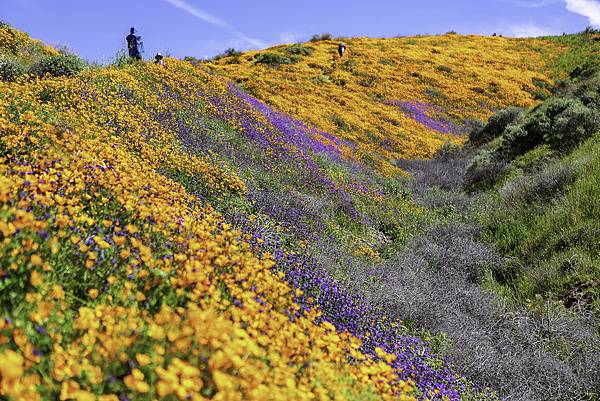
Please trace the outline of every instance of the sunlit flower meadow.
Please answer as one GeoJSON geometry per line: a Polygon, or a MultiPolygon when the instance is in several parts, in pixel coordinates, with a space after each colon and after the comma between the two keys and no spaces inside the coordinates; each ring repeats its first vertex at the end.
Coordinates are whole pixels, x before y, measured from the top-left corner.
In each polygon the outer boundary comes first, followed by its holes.
{"type": "MultiPolygon", "coordinates": [[[[460,400],[473,386],[404,325],[328,271],[315,253],[321,243],[331,243],[341,264],[353,257],[375,268],[390,245],[372,232],[377,225],[400,245],[408,240],[427,211],[413,203],[390,178],[405,174],[388,162],[395,157],[426,157],[447,140],[459,142],[465,118],[486,116],[492,108],[508,104],[532,105],[531,78],[547,79],[528,70],[544,63],[525,48],[535,42],[460,37],[461,47],[447,54],[440,49],[447,37],[414,40],[396,39],[409,66],[426,56],[453,67],[444,69],[401,70],[409,79],[395,79],[390,60],[367,66],[360,59],[382,43],[351,40],[348,60],[331,60],[331,86],[296,81],[293,75],[327,67],[331,51],[318,47],[314,66],[305,63],[279,68],[236,65],[235,85],[219,74],[232,74],[231,63],[198,65],[167,58],[168,68],[144,63],[88,69],[74,78],[24,77],[0,86],[0,399],[101,401],[168,400],[460,400]],[[490,46],[491,55],[509,51],[500,73],[491,74],[498,64],[486,58],[479,64],[472,62],[480,45],[490,46]],[[474,77],[488,88],[469,97],[460,83],[474,77]],[[432,98],[424,92],[433,81],[445,97],[432,98]],[[310,94],[306,89],[330,91],[333,102],[323,103],[327,96],[310,94]],[[386,81],[369,86],[369,73],[386,81]],[[267,73],[288,77],[290,81],[267,78],[267,73]],[[456,64],[469,64],[470,71],[458,71],[456,64]],[[358,113],[359,103],[370,107],[358,113]]],[[[16,30],[0,27],[0,46],[25,59],[40,51],[56,55],[56,50],[31,41],[16,30]]]]}
{"type": "Polygon", "coordinates": [[[281,45],[267,51],[287,55],[299,46],[310,54],[298,58],[295,63],[276,66],[256,63],[256,56],[265,51],[251,52],[229,57],[224,57],[209,63],[210,68],[245,87],[258,98],[295,117],[356,144],[355,157],[362,160],[376,157],[375,166],[384,174],[392,175],[400,173],[388,161],[397,158],[430,157],[446,141],[461,142],[457,135],[468,118],[488,118],[495,109],[512,105],[529,106],[535,103],[535,82],[551,82],[547,66],[561,53],[561,47],[549,41],[447,34],[440,36],[426,36],[379,39],[365,38],[343,38],[349,49],[341,59],[337,54],[338,40],[328,40],[298,45],[281,45]],[[425,122],[397,105],[403,102],[424,105],[421,115],[434,120],[440,117],[457,129],[449,129],[425,122]]]}
{"type": "Polygon", "coordinates": [[[304,259],[276,244],[263,245],[251,216],[241,216],[236,229],[209,202],[248,196],[248,187],[223,160],[209,151],[191,153],[199,124],[222,122],[264,152],[286,161],[272,164],[272,169],[294,168],[290,160],[305,167],[309,178],[336,199],[347,200],[350,215],[354,193],[378,197],[367,178],[329,175],[313,159],[322,152],[339,161],[350,144],[313,129],[245,95],[226,82],[184,62],[169,59],[169,69],[148,65],[90,70],[75,78],[22,79],[15,83],[0,83],[1,173],[0,328],[0,396],[16,400],[56,399],[65,400],[212,399],[216,400],[269,399],[407,399],[444,396],[458,398],[464,382],[444,365],[431,364],[426,345],[416,338],[404,335],[397,322],[386,322],[379,311],[361,308],[360,299],[350,299],[325,272],[313,271],[304,259]],[[196,193],[182,182],[182,173],[202,185],[196,193]]]}

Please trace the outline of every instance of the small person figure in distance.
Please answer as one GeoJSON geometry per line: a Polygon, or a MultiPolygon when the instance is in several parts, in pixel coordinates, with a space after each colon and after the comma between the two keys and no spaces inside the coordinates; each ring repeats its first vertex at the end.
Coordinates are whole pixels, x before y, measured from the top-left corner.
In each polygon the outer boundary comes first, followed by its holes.
{"type": "Polygon", "coordinates": [[[343,42],[339,42],[341,43],[338,46],[338,51],[340,58],[343,57],[344,54],[346,50],[346,46],[343,42]]]}
{"type": "Polygon", "coordinates": [[[164,66],[162,67],[167,68],[167,66],[163,56],[160,52],[158,52],[155,57],[155,59],[154,64],[164,66]]]}

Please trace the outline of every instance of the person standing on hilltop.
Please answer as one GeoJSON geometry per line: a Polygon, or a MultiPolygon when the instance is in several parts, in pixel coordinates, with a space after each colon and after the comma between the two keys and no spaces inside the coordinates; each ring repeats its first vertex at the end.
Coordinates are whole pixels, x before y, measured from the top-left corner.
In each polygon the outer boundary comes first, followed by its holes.
{"type": "Polygon", "coordinates": [[[338,44],[338,51],[340,58],[343,56],[346,50],[346,46],[343,42],[340,42],[339,46],[338,44]]]}
{"type": "Polygon", "coordinates": [[[130,57],[136,60],[141,60],[142,58],[141,54],[143,45],[141,36],[136,36],[135,33],[136,33],[135,28],[132,27],[130,30],[130,33],[126,38],[128,48],[129,56],[130,57]]]}

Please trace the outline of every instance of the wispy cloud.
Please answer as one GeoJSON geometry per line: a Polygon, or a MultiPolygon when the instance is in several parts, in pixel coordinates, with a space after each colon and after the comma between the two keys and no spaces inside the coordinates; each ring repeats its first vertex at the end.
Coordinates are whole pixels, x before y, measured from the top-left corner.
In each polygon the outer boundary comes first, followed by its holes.
{"type": "Polygon", "coordinates": [[[534,37],[545,36],[553,34],[552,29],[532,23],[526,23],[524,24],[510,25],[503,30],[507,36],[514,37],[534,37]]]}
{"type": "Polygon", "coordinates": [[[211,14],[195,6],[184,0],[162,0],[175,7],[200,20],[210,24],[227,30],[246,43],[259,48],[267,47],[265,43],[259,40],[246,36],[230,24],[222,19],[211,14]]]}
{"type": "Polygon", "coordinates": [[[504,2],[509,3],[523,7],[528,8],[539,8],[562,2],[564,0],[503,0],[504,2]]]}
{"type": "Polygon", "coordinates": [[[566,7],[568,11],[578,14],[588,18],[590,25],[597,27],[600,27],[600,3],[595,0],[565,0],[566,7]]]}

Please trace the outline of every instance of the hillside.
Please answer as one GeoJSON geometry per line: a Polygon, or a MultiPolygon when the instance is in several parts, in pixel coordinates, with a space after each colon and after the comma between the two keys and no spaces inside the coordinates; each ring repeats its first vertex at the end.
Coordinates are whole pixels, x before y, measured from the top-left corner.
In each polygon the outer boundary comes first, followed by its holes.
{"type": "Polygon", "coordinates": [[[550,66],[567,48],[561,44],[541,40],[449,35],[383,39],[358,38],[343,39],[349,50],[341,60],[336,52],[339,39],[292,45],[283,45],[267,50],[220,58],[207,64],[212,70],[229,78],[251,94],[273,106],[324,131],[332,133],[357,145],[357,149],[350,152],[363,162],[375,158],[385,172],[394,172],[385,161],[398,158],[429,157],[446,141],[459,141],[467,119],[489,117],[493,110],[511,105],[532,106],[538,97],[546,96],[553,77],[550,66]]]}
{"type": "Polygon", "coordinates": [[[225,82],[177,60],[169,60],[169,69],[145,64],[89,70],[75,77],[50,77],[0,84],[0,110],[2,173],[0,334],[2,396],[11,399],[95,399],[94,394],[102,394],[101,400],[162,398],[195,399],[310,399],[314,398],[387,399],[439,394],[456,398],[464,388],[463,380],[427,352],[427,346],[393,321],[381,328],[382,312],[348,296],[332,279],[294,251],[295,243],[272,218],[256,211],[253,198],[311,186],[330,202],[345,205],[344,214],[355,213],[352,195],[374,190],[347,175],[335,145],[321,145],[301,123],[279,115],[237,92],[225,82]],[[339,175],[333,175],[311,158],[321,155],[339,175]],[[234,168],[254,179],[245,182],[235,175],[234,168]],[[289,170],[290,163],[305,164],[300,173],[289,170]],[[221,208],[232,205],[226,217],[210,206],[221,208]]]}
{"type": "Polygon", "coordinates": [[[597,302],[559,303],[575,286],[561,281],[562,258],[571,250],[581,252],[583,264],[571,278],[596,280],[594,244],[597,153],[595,71],[586,67],[555,88],[552,77],[566,77],[570,67],[592,61],[596,44],[584,35],[536,40],[449,36],[384,40],[348,39],[350,67],[329,58],[331,42],[295,46],[296,65],[250,65],[254,52],[203,64],[166,58],[167,66],[119,61],[109,67],[86,67],[76,56],[50,50],[4,24],[21,49],[37,48],[35,57],[2,42],[0,55],[24,67],[0,84],[0,356],[0,399],[15,400],[328,400],[497,400],[598,399],[597,302]],[[544,173],[546,166],[582,159],[564,186],[552,187],[549,197],[534,200],[545,215],[530,214],[532,188],[509,192],[503,187],[544,173]],[[541,267],[550,253],[557,260],[554,281],[542,284],[566,290],[552,297],[530,283],[540,277],[529,265],[541,267]],[[562,97],[577,98],[540,137],[530,121],[545,121],[562,97]],[[382,63],[381,46],[398,41],[411,48],[411,61],[400,63],[399,53],[382,63]],[[560,238],[555,237],[549,221],[575,214],[580,224],[560,238]],[[391,63],[430,80],[408,83],[392,78],[391,63]],[[300,79],[312,63],[336,68],[308,84],[300,79]],[[485,118],[496,108],[517,104],[526,108],[498,112],[486,124],[464,119],[485,118]],[[420,101],[414,108],[386,105],[391,101],[420,101]],[[467,89],[494,80],[494,92],[467,89]],[[228,73],[249,77],[241,84],[228,81],[228,73]],[[490,48],[504,55],[499,65],[489,57],[490,48]],[[468,75],[460,67],[459,54],[467,54],[468,75]],[[433,54],[444,68],[426,67],[433,54]],[[354,82],[359,75],[375,86],[354,82]],[[569,239],[571,248],[556,243],[569,239]],[[435,39],[445,46],[433,50],[435,39]]]}

